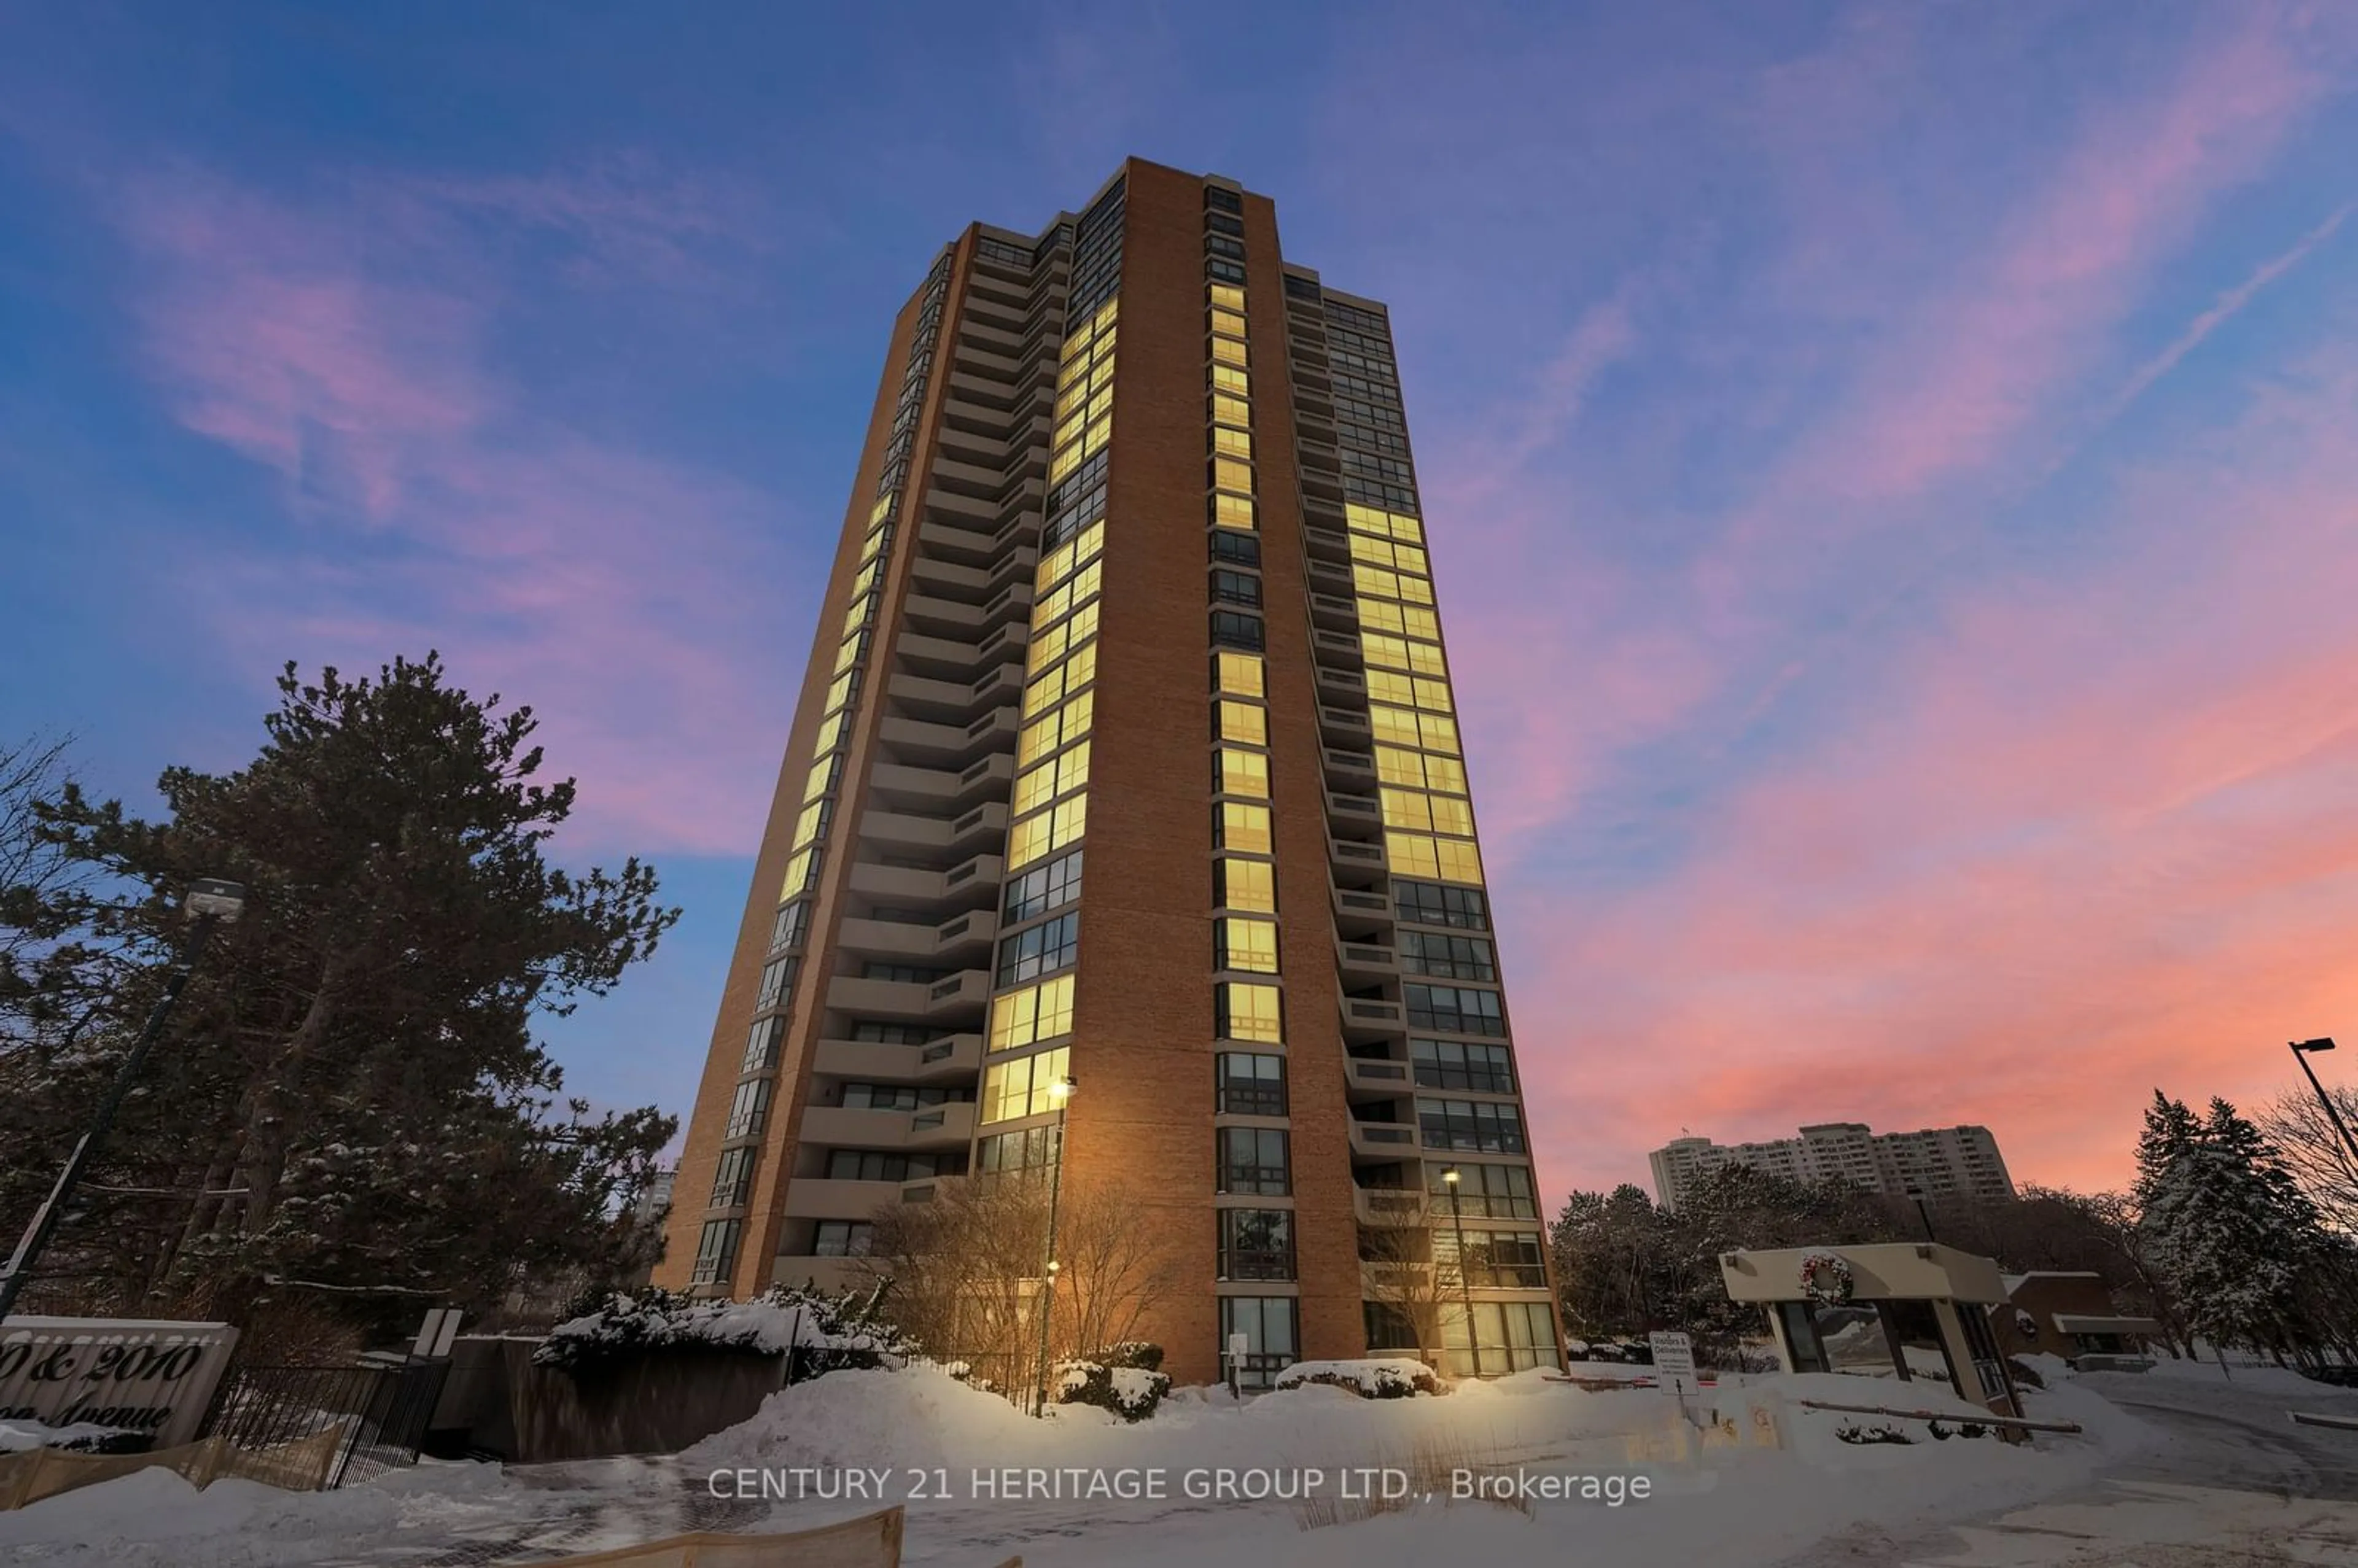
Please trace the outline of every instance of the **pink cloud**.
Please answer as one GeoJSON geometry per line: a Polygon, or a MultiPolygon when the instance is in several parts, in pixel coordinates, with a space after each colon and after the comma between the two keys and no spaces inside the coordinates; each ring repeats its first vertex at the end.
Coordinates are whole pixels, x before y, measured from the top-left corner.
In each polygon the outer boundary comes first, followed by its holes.
{"type": "Polygon", "coordinates": [[[1639,1175],[1644,1150],[1686,1125],[1730,1141],[1836,1117],[1895,1127],[1977,1119],[1994,1125],[2018,1178],[2093,1185],[2123,1182],[2140,1099],[2150,1087],[2251,1100],[2290,1087],[2281,1041],[2332,1029],[2358,1007],[2347,946],[2357,919],[2358,627],[2342,610],[2358,591],[2358,455],[2342,436],[2358,417],[2358,376],[2345,346],[2309,369],[2305,403],[2266,402],[2228,439],[2223,458],[2192,457],[2127,476],[2109,506],[2135,524],[2125,555],[2062,582],[1999,581],[1952,604],[1941,627],[1893,652],[1869,721],[1737,791],[1683,869],[1642,891],[1599,903],[1558,893],[1529,896],[1522,930],[1538,935],[1546,987],[1521,986],[1519,1021],[1542,1126],[1555,1131],[1550,1177],[1586,1184],[1639,1175]]]}
{"type": "Polygon", "coordinates": [[[144,359],[181,424],[277,472],[315,544],[297,554],[225,556],[214,541],[191,566],[189,592],[212,602],[233,656],[259,680],[287,657],[359,668],[438,645],[464,685],[535,706],[553,766],[586,779],[575,832],[588,846],[741,853],[757,823],[779,726],[773,668],[744,654],[768,646],[761,587],[784,576],[758,519],[773,506],[733,481],[556,422],[500,372],[490,345],[507,292],[462,225],[487,209],[514,224],[557,227],[602,268],[649,267],[651,280],[671,284],[720,222],[698,196],[669,200],[646,183],[515,181],[454,189],[357,182],[341,201],[301,210],[185,168],[114,191],[112,211],[142,260],[135,307],[144,359]]]}

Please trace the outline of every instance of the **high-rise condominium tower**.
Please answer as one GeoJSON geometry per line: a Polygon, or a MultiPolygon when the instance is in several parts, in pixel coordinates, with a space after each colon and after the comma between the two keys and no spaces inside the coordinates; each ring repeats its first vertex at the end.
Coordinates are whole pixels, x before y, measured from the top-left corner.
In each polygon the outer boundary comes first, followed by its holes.
{"type": "Polygon", "coordinates": [[[1248,1386],[1291,1360],[1444,1348],[1452,1371],[1494,1374],[1557,1359],[1538,1197],[1386,311],[1283,260],[1272,203],[1231,183],[1131,160],[1085,209],[1031,237],[977,224],[944,250],[897,319],[682,1161],[661,1282],[742,1295],[773,1282],[844,1282],[881,1206],[935,1198],[941,1181],[1036,1179],[1125,1194],[1173,1279],[1141,1325],[1182,1382],[1218,1379],[1232,1335],[1244,1336],[1248,1386]]]}

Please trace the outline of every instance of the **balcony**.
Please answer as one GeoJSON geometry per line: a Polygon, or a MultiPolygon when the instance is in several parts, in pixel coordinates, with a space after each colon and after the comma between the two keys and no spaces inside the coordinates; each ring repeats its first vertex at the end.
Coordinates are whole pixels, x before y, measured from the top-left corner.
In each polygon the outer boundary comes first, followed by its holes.
{"type": "Polygon", "coordinates": [[[1322,740],[1329,746],[1347,751],[1363,751],[1372,743],[1372,731],[1369,720],[1364,710],[1355,710],[1322,702],[1318,710],[1322,740]]]}
{"type": "Polygon", "coordinates": [[[1338,940],[1336,946],[1338,968],[1347,979],[1361,985],[1389,981],[1398,974],[1398,955],[1392,947],[1379,944],[1338,940]]]}
{"type": "MultiPolygon", "coordinates": [[[[1372,753],[1328,746],[1323,747],[1325,780],[1329,793],[1361,794],[1376,785],[1378,780],[1372,753]]],[[[887,739],[893,720],[886,719],[887,739]]]]}
{"type": "Polygon", "coordinates": [[[857,1081],[922,1084],[974,1078],[980,1071],[983,1038],[978,1032],[947,1034],[923,1045],[822,1039],[815,1047],[813,1070],[817,1075],[857,1081]]]}
{"type": "Polygon", "coordinates": [[[1347,925],[1356,929],[1373,922],[1389,923],[1393,917],[1393,904],[1388,893],[1347,888],[1332,889],[1332,901],[1339,926],[1347,925]]]}
{"type": "Polygon", "coordinates": [[[1342,669],[1354,670],[1363,669],[1363,651],[1355,632],[1320,629],[1314,632],[1314,654],[1322,666],[1330,665],[1342,669]]]}
{"type": "Polygon", "coordinates": [[[1380,880],[1384,874],[1386,860],[1383,845],[1337,838],[1329,838],[1330,864],[1339,883],[1348,875],[1363,880],[1370,877],[1380,880]]]}
{"type": "Polygon", "coordinates": [[[1370,1158],[1387,1160],[1414,1159],[1418,1157],[1417,1128],[1411,1124],[1368,1121],[1354,1119],[1348,1122],[1349,1142],[1354,1152],[1370,1158]]]}
{"type": "Polygon", "coordinates": [[[893,705],[893,711],[904,717],[937,723],[964,725],[972,716],[978,701],[972,682],[935,678],[905,673],[895,673],[886,681],[885,691],[893,705]]]}
{"type": "Polygon", "coordinates": [[[1423,1195],[1412,1189],[1359,1188],[1355,1189],[1355,1211],[1360,1223],[1374,1226],[1396,1226],[1422,1220],[1424,1214],[1423,1195]]]}
{"type": "Polygon", "coordinates": [[[826,1003],[830,1009],[871,1018],[928,1022],[982,1007],[990,989],[989,972],[977,968],[962,970],[935,982],[871,979],[848,975],[834,976],[828,982],[826,1003]]]}
{"type": "Polygon", "coordinates": [[[1319,592],[1314,589],[1309,595],[1314,626],[1330,632],[1342,633],[1355,632],[1358,625],[1355,598],[1319,592]]]}
{"type": "MultiPolygon", "coordinates": [[[[904,1111],[817,1106],[806,1107],[797,1133],[804,1144],[875,1150],[915,1152],[965,1148],[973,1139],[976,1106],[968,1100],[904,1111]]],[[[844,1184],[867,1186],[880,1184],[844,1184]]]]}
{"type": "Polygon", "coordinates": [[[783,1212],[786,1217],[827,1220],[865,1220],[879,1208],[899,1203],[902,1183],[803,1178],[789,1182],[783,1212]]]}
{"type": "Polygon", "coordinates": [[[1360,1057],[1347,1057],[1347,1080],[1352,1089],[1378,1093],[1393,1098],[1413,1091],[1411,1063],[1360,1057]]]}
{"type": "Polygon", "coordinates": [[[887,865],[876,861],[855,860],[849,878],[853,892],[895,906],[939,905],[945,924],[959,910],[994,907],[1004,864],[997,856],[978,856],[946,871],[887,865]]]}

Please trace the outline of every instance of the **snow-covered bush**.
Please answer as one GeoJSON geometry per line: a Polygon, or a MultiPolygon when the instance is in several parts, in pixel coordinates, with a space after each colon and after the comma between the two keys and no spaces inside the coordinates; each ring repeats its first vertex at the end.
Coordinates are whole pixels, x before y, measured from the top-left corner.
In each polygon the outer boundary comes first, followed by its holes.
{"type": "Polygon", "coordinates": [[[1389,1399],[1442,1392],[1436,1375],[1422,1362],[1403,1357],[1299,1361],[1279,1371],[1272,1386],[1279,1390],[1313,1384],[1343,1388],[1365,1399],[1389,1399]]]}
{"type": "Polygon", "coordinates": [[[1113,1368],[1128,1368],[1152,1371],[1159,1370],[1164,1357],[1163,1346],[1152,1342],[1130,1340],[1115,1343],[1095,1352],[1086,1358],[1113,1368]]]}
{"type": "MultiPolygon", "coordinates": [[[[1171,1388],[1171,1377],[1152,1368],[1123,1365],[1110,1366],[1102,1361],[1078,1360],[1058,1363],[1051,1381],[1053,1398],[1057,1404],[1088,1404],[1108,1410],[1130,1422],[1149,1418],[1171,1388]]],[[[1160,1346],[1143,1345],[1159,1363],[1160,1346]]]]}
{"type": "Polygon", "coordinates": [[[879,1314],[879,1292],[828,1295],[807,1290],[774,1287],[751,1301],[700,1300],[654,1287],[636,1296],[616,1293],[557,1326],[533,1354],[534,1364],[577,1374],[636,1355],[660,1350],[792,1356],[794,1380],[837,1369],[903,1364],[918,1347],[879,1314]]]}

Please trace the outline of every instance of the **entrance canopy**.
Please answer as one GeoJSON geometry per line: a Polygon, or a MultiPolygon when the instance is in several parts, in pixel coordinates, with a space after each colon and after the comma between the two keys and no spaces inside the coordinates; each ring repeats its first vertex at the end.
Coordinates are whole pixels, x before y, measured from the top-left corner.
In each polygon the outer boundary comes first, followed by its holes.
{"type": "Polygon", "coordinates": [[[1768,1303],[1809,1301],[1811,1293],[1801,1274],[1804,1261],[1812,1258],[1837,1256],[1850,1266],[1852,1300],[1866,1302],[1909,1300],[1997,1303],[2009,1299],[1995,1260],[1934,1243],[1883,1243],[1833,1247],[1734,1251],[1720,1259],[1727,1293],[1733,1301],[1768,1303]]]}

